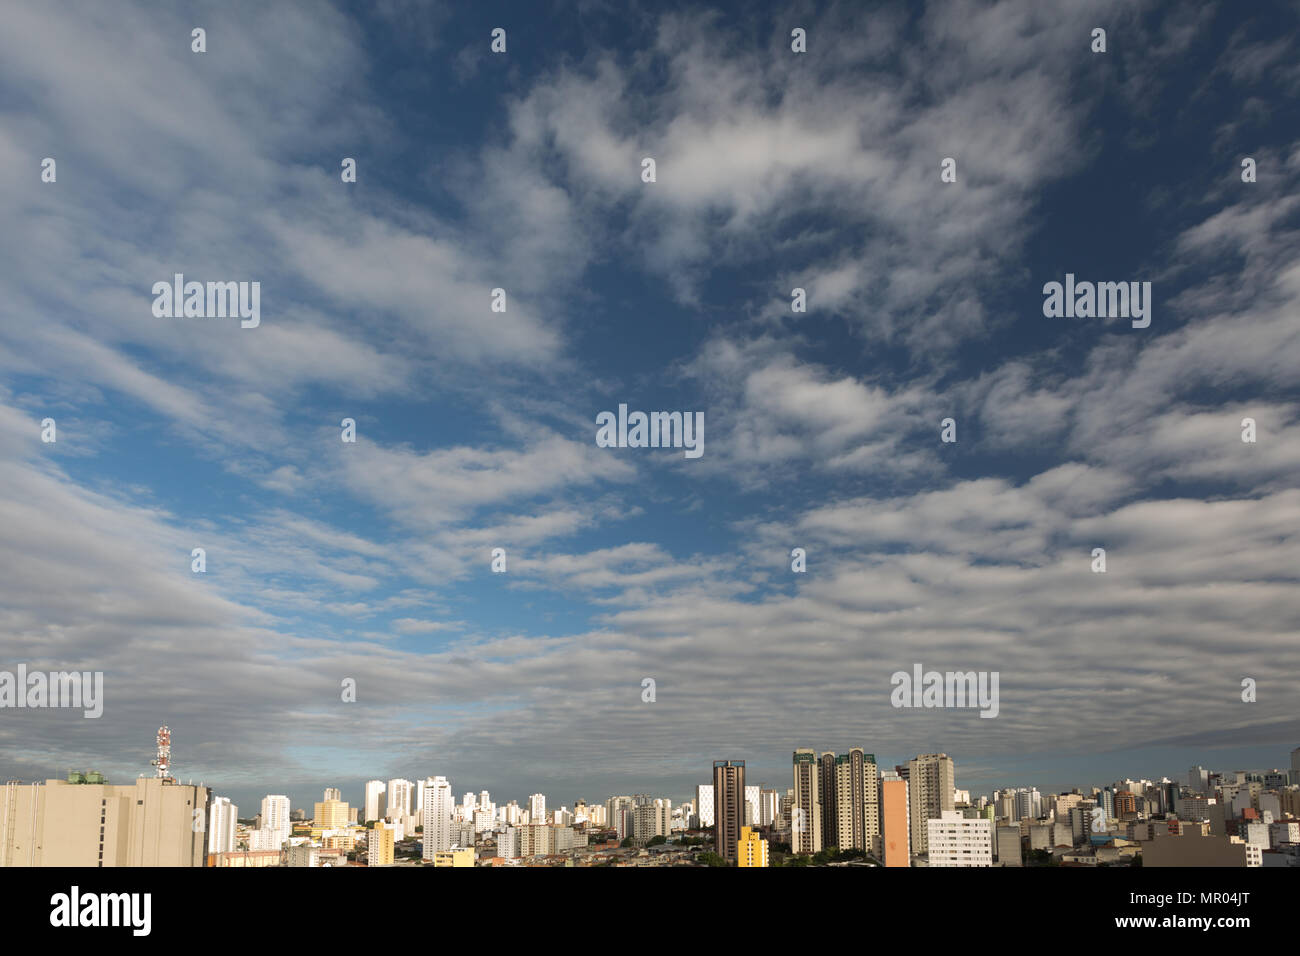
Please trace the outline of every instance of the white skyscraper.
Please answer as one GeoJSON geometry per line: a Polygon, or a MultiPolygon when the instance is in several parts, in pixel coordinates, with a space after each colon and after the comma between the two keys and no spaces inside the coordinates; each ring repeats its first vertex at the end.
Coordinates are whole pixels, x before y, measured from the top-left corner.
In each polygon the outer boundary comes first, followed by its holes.
{"type": "Polygon", "coordinates": [[[388,780],[387,791],[387,817],[396,822],[401,822],[404,818],[412,813],[414,784],[410,780],[400,779],[388,780]]]}
{"type": "Polygon", "coordinates": [[[532,794],[529,799],[529,811],[530,817],[529,822],[533,824],[547,823],[546,814],[546,797],[542,794],[532,794]]]}
{"type": "Polygon", "coordinates": [[[422,821],[423,831],[423,858],[427,861],[433,861],[435,852],[449,850],[452,845],[452,818],[454,810],[454,797],[450,784],[445,777],[439,776],[425,780],[425,802],[422,821]]]}
{"type": "Polygon", "coordinates": [[[366,783],[365,790],[363,823],[380,819],[383,815],[383,798],[386,791],[386,786],[383,780],[371,780],[366,783]]]}
{"type": "Polygon", "coordinates": [[[746,785],[744,795],[745,806],[744,811],[744,826],[758,826],[761,820],[760,811],[760,785],[746,785]]]}
{"type": "Polygon", "coordinates": [[[215,797],[212,802],[210,813],[208,853],[234,852],[238,807],[227,798],[215,797]]]}
{"type": "Polygon", "coordinates": [[[262,800],[261,809],[261,821],[263,830],[271,831],[274,835],[273,840],[275,844],[272,848],[278,849],[292,835],[292,824],[290,818],[290,802],[288,797],[283,795],[269,795],[262,800]]]}
{"type": "Polygon", "coordinates": [[[714,789],[713,784],[696,786],[696,813],[698,817],[700,828],[714,825],[714,789]]]}

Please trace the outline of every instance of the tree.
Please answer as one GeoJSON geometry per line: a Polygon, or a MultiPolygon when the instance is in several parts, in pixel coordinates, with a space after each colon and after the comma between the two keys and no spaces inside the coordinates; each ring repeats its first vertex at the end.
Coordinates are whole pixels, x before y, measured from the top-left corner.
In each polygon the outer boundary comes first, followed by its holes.
{"type": "Polygon", "coordinates": [[[726,860],[719,855],[713,852],[706,852],[698,855],[697,859],[699,864],[710,867],[725,867],[728,865],[726,860]]]}
{"type": "Polygon", "coordinates": [[[647,840],[646,846],[657,846],[667,843],[667,838],[662,835],[657,835],[647,840]]]}
{"type": "Polygon", "coordinates": [[[634,838],[628,835],[620,844],[620,848],[628,848],[634,846],[635,842],[634,838]]]}

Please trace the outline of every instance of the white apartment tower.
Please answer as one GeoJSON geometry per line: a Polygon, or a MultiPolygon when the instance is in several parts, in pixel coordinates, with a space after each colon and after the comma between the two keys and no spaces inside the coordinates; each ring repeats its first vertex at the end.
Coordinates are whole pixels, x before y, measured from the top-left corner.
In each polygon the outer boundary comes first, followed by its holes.
{"type": "Polygon", "coordinates": [[[371,780],[366,783],[365,788],[363,823],[380,819],[383,815],[383,798],[386,791],[385,781],[379,780],[371,780]]]}
{"type": "Polygon", "coordinates": [[[435,852],[449,850],[453,844],[452,831],[452,819],[454,808],[454,798],[450,784],[445,777],[427,778],[424,783],[425,799],[422,822],[423,830],[423,860],[433,861],[435,852]]]}
{"type": "Polygon", "coordinates": [[[967,819],[959,810],[945,810],[936,818],[927,819],[926,824],[929,867],[993,867],[993,822],[985,818],[967,819]]]}
{"type": "Polygon", "coordinates": [[[546,823],[546,797],[542,794],[534,794],[529,796],[529,822],[532,824],[539,824],[546,823]]]}
{"type": "Polygon", "coordinates": [[[400,779],[388,780],[387,795],[387,817],[395,822],[401,822],[412,813],[414,784],[410,780],[400,779]]]}
{"type": "Polygon", "coordinates": [[[288,797],[283,795],[268,795],[262,800],[261,809],[261,821],[262,829],[273,832],[272,839],[277,849],[292,835],[292,824],[290,818],[290,802],[288,797]]]}
{"type": "Polygon", "coordinates": [[[707,827],[714,825],[714,789],[713,784],[707,785],[697,785],[695,806],[700,828],[707,827]]]}
{"type": "Polygon", "coordinates": [[[208,852],[211,854],[235,851],[235,842],[238,807],[227,798],[215,797],[212,802],[210,810],[209,839],[208,852]]]}

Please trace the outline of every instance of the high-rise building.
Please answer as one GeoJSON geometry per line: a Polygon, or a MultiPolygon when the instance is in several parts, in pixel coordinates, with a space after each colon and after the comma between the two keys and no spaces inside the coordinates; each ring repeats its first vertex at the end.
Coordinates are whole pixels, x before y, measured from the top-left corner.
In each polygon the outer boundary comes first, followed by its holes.
{"type": "Polygon", "coordinates": [[[518,827],[510,826],[499,832],[497,840],[497,856],[506,859],[514,859],[520,857],[520,833],[518,827]]]}
{"type": "Polygon", "coordinates": [[[445,777],[439,776],[425,779],[425,803],[422,820],[423,832],[423,860],[432,861],[436,852],[450,849],[453,843],[452,822],[454,799],[451,786],[445,777]]]}
{"type": "Polygon", "coordinates": [[[910,814],[908,806],[908,784],[896,772],[885,772],[880,784],[880,810],[884,863],[885,867],[910,867],[910,814]]]}
{"type": "Polygon", "coordinates": [[[793,753],[793,801],[791,807],[791,840],[792,852],[798,854],[809,854],[819,852],[822,848],[822,831],[819,763],[815,752],[809,748],[800,748],[793,753]]]}
{"type": "Polygon", "coordinates": [[[713,763],[713,774],[715,833],[715,852],[729,862],[736,861],[737,847],[744,818],[745,778],[745,761],[721,760],[713,763]]]}
{"type": "Polygon", "coordinates": [[[623,795],[609,798],[606,802],[606,814],[609,826],[615,829],[618,840],[622,840],[632,835],[633,824],[632,811],[634,806],[632,796],[623,795]]]}
{"type": "Polygon", "coordinates": [[[637,808],[631,803],[619,805],[615,812],[615,818],[613,822],[616,838],[620,842],[630,837],[634,837],[635,825],[635,812],[637,808]]]}
{"type": "Polygon", "coordinates": [[[758,826],[760,821],[759,800],[760,786],[746,784],[744,792],[744,821],[743,826],[758,826]]]}
{"type": "Polygon", "coordinates": [[[341,801],[341,793],[339,789],[335,788],[325,788],[323,796],[323,800],[326,801],[332,800],[341,801]]]}
{"type": "Polygon", "coordinates": [[[376,820],[368,835],[368,866],[390,866],[394,863],[395,833],[394,826],[383,821],[376,820]]]}
{"type": "Polygon", "coordinates": [[[292,823],[290,815],[290,802],[288,797],[283,795],[268,795],[261,802],[261,828],[275,834],[270,838],[275,845],[271,848],[279,849],[292,835],[292,823]]]}
{"type": "Polygon", "coordinates": [[[1016,791],[1015,799],[1016,803],[1013,820],[1037,820],[1041,815],[1042,798],[1038,790],[1034,788],[1022,788],[1016,791]]]}
{"type": "Polygon", "coordinates": [[[835,757],[833,781],[836,792],[834,802],[822,804],[824,813],[827,806],[833,806],[836,813],[836,841],[833,845],[841,849],[860,849],[878,857],[880,848],[880,828],[878,794],[879,779],[875,756],[855,747],[846,754],[835,757]]]}
{"type": "Polygon", "coordinates": [[[643,843],[656,836],[666,836],[670,833],[671,817],[671,801],[667,799],[655,799],[651,803],[633,807],[633,835],[636,840],[643,843]]]}
{"type": "Polygon", "coordinates": [[[395,822],[401,822],[412,813],[414,784],[409,780],[399,778],[388,781],[387,794],[387,818],[395,822]]]}
{"type": "Polygon", "coordinates": [[[766,840],[760,838],[758,832],[750,827],[746,826],[741,828],[741,833],[737,848],[737,866],[743,868],[768,866],[768,844],[766,840]]]}
{"type": "Polygon", "coordinates": [[[207,787],[177,784],[171,777],[138,778],[127,785],[109,785],[97,772],[84,775],[76,773],[67,780],[48,780],[43,784],[0,784],[0,867],[200,867],[205,865],[209,833],[202,827],[195,831],[196,819],[205,822],[210,793],[207,787]]]}
{"type": "Polygon", "coordinates": [[[824,849],[838,847],[838,819],[835,753],[823,751],[818,760],[818,789],[821,802],[820,816],[821,820],[821,844],[824,849]]]}
{"type": "Polygon", "coordinates": [[[214,797],[210,805],[208,830],[209,834],[208,849],[209,854],[233,852],[235,847],[238,807],[225,797],[214,797]]]}
{"type": "Polygon", "coordinates": [[[926,821],[940,817],[941,813],[954,809],[955,765],[951,758],[944,754],[926,754],[912,759],[908,764],[909,803],[911,818],[911,841],[913,854],[922,855],[928,852],[929,829],[926,821]]]}
{"type": "Polygon", "coordinates": [[[546,798],[544,794],[534,794],[529,796],[529,822],[533,824],[543,824],[547,822],[546,809],[546,798]]]}
{"type": "Polygon", "coordinates": [[[959,810],[943,810],[939,816],[926,819],[927,849],[930,867],[991,867],[993,863],[993,824],[987,818],[967,819],[959,810]]]}
{"type": "Polygon", "coordinates": [[[364,822],[367,822],[380,819],[383,815],[383,797],[386,791],[386,784],[380,780],[372,780],[367,782],[365,786],[364,809],[364,822]]]}
{"type": "Polygon", "coordinates": [[[761,789],[759,797],[759,817],[758,822],[760,826],[767,827],[774,825],[779,811],[779,800],[777,791],[770,789],[761,789]]]}
{"type": "MultiPolygon", "coordinates": [[[[316,827],[328,829],[337,829],[346,827],[349,821],[350,809],[347,803],[337,799],[327,799],[314,805],[313,822],[316,827]]],[[[327,790],[326,793],[338,793],[338,790],[327,790]]]]}
{"type": "Polygon", "coordinates": [[[699,818],[699,827],[704,828],[714,825],[714,789],[713,784],[696,786],[696,812],[699,818]]]}

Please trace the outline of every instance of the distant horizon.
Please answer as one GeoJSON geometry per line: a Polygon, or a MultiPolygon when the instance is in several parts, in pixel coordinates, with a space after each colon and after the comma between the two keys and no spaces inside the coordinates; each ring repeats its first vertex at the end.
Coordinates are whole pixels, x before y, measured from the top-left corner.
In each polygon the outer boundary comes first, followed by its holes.
{"type": "MultiPolygon", "coordinates": [[[[364,795],[365,782],[381,778],[385,783],[394,779],[421,780],[428,776],[447,776],[444,772],[415,776],[404,775],[370,776],[343,786],[336,783],[323,783],[314,791],[302,784],[280,789],[268,789],[250,798],[254,791],[246,788],[236,790],[216,787],[210,781],[182,774],[172,774],[178,782],[206,786],[212,789],[212,795],[228,798],[238,807],[242,818],[249,819],[259,813],[261,800],[268,795],[284,795],[290,798],[291,809],[312,811],[314,803],[322,801],[325,788],[339,788],[343,801],[353,808],[363,806],[359,795],[364,795]],[[245,800],[256,806],[252,813],[244,813],[245,800]],[[303,794],[313,794],[304,799],[303,794]]],[[[969,791],[973,800],[981,796],[990,796],[994,789],[1034,788],[1045,794],[1070,792],[1076,789],[1085,793],[1093,786],[1102,788],[1122,779],[1150,779],[1157,782],[1163,777],[1186,786],[1188,773],[1193,766],[1201,766],[1211,773],[1224,774],[1238,771],[1255,772],[1290,769],[1290,749],[1280,753],[1280,761],[1271,764],[1219,765],[1194,761],[1178,772],[1146,773],[1130,772],[1120,773],[1105,782],[1043,785],[1035,782],[1008,781],[996,786],[974,786],[964,783],[961,762],[954,757],[956,769],[956,790],[969,791]]],[[[578,798],[586,799],[589,804],[602,803],[614,796],[646,794],[652,797],[668,797],[675,807],[695,798],[694,784],[686,797],[675,796],[663,788],[647,788],[614,790],[597,797],[582,793],[553,802],[553,793],[543,789],[533,789],[521,795],[509,795],[502,799],[498,798],[497,791],[490,786],[458,785],[454,777],[448,777],[457,806],[469,790],[477,794],[486,788],[497,806],[505,806],[513,799],[521,807],[527,807],[529,795],[542,792],[547,798],[547,811],[563,806],[572,809],[578,798]]],[[[791,786],[789,780],[776,784],[771,783],[771,775],[752,780],[750,761],[746,760],[746,785],[757,785],[783,793],[791,786]]],[[[138,773],[135,777],[118,779],[98,767],[68,768],[83,771],[100,770],[110,784],[124,784],[141,776],[152,777],[152,773],[138,773]]],[[[886,762],[876,753],[878,769],[885,771],[907,762],[908,758],[886,762]]],[[[706,771],[696,784],[703,785],[711,784],[711,779],[706,771]]],[[[66,779],[68,771],[60,775],[48,776],[41,779],[66,779]]],[[[846,749],[816,748],[819,753],[829,749],[842,754],[846,749]]],[[[741,760],[746,758],[732,756],[716,758],[741,760]]],[[[1271,754],[1271,748],[1257,748],[1271,754]]],[[[979,779],[993,779],[985,775],[979,779]]],[[[787,769],[787,778],[793,771],[787,769]]]]}

